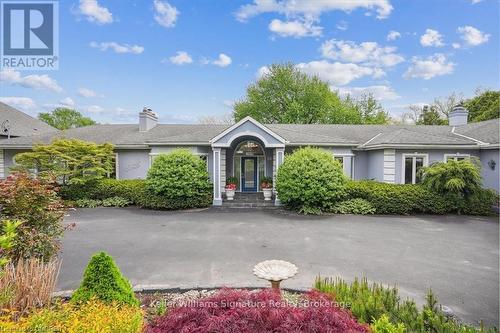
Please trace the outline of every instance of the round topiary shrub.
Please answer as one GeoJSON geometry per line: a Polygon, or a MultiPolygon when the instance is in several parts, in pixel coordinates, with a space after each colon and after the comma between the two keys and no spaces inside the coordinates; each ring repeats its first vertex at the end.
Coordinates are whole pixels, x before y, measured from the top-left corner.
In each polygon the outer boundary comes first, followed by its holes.
{"type": "Polygon", "coordinates": [[[79,288],[72,294],[71,301],[77,303],[86,302],[92,299],[96,299],[106,303],[118,303],[132,305],[139,305],[139,302],[135,295],[129,282],[121,273],[114,261],[112,257],[103,252],[100,252],[92,256],[92,257],[85,270],[83,280],[79,288]]]}
{"type": "Polygon", "coordinates": [[[276,186],[279,198],[284,205],[290,208],[306,214],[317,214],[328,209],[344,196],[347,180],[343,173],[342,166],[334,159],[332,154],[326,151],[320,149],[307,147],[299,149],[287,156],[278,171],[276,186]]]}
{"type": "Polygon", "coordinates": [[[183,200],[193,202],[193,207],[200,207],[196,204],[197,200],[205,204],[207,196],[211,196],[212,188],[205,162],[188,150],[180,149],[167,154],[163,154],[156,157],[148,173],[146,181],[146,186],[148,191],[167,200],[183,200]]]}

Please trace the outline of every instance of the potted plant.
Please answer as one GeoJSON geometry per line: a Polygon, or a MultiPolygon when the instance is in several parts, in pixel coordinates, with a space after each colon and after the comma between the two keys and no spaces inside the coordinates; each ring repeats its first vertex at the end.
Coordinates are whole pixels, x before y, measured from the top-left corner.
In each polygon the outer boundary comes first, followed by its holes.
{"type": "Polygon", "coordinates": [[[264,196],[264,200],[267,201],[271,200],[272,196],[273,185],[272,184],[273,181],[271,177],[263,177],[261,180],[261,185],[260,183],[264,196]]]}
{"type": "Polygon", "coordinates": [[[234,200],[235,193],[237,186],[237,178],[235,177],[229,177],[226,179],[226,183],[225,190],[227,200],[231,201],[234,200]]]}

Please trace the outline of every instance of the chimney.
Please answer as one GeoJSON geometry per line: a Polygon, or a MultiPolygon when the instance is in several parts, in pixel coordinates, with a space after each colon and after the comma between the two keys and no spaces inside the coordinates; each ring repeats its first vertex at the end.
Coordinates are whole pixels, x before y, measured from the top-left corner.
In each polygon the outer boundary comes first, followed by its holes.
{"type": "Polygon", "coordinates": [[[151,109],[144,107],[142,112],[139,113],[139,131],[142,132],[146,132],[153,128],[157,125],[158,121],[158,116],[151,109]]]}
{"type": "Polygon", "coordinates": [[[449,114],[448,118],[449,122],[449,126],[454,126],[452,127],[467,125],[468,121],[468,110],[461,105],[456,105],[453,109],[449,114]]]}

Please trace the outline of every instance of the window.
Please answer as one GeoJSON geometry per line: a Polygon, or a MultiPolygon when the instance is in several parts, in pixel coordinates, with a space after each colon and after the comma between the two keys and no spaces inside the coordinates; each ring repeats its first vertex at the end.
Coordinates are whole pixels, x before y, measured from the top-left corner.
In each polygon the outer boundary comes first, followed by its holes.
{"type": "Polygon", "coordinates": [[[340,156],[335,156],[334,159],[339,162],[342,167],[343,167],[344,163],[344,157],[340,156]]]}
{"type": "Polygon", "coordinates": [[[207,171],[209,170],[208,159],[208,154],[200,154],[198,155],[201,160],[204,161],[204,162],[206,166],[207,171]]]}
{"type": "Polygon", "coordinates": [[[451,160],[458,161],[468,159],[470,159],[470,155],[468,154],[463,154],[457,153],[455,154],[444,154],[444,161],[447,162],[451,160]]]}
{"type": "Polygon", "coordinates": [[[403,165],[402,182],[405,184],[416,184],[421,182],[421,175],[420,171],[423,167],[428,165],[428,154],[403,154],[403,165]]]}

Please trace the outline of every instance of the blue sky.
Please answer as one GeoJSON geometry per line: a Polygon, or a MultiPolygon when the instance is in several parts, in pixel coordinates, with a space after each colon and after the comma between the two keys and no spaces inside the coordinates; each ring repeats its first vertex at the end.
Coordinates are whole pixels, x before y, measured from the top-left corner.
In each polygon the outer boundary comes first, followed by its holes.
{"type": "Polygon", "coordinates": [[[137,122],[137,113],[146,105],[158,113],[162,123],[196,122],[201,116],[222,116],[231,112],[231,104],[244,96],[246,87],[265,71],[266,65],[282,62],[293,62],[306,73],[318,75],[342,94],[350,93],[356,96],[364,92],[372,92],[395,117],[400,116],[408,104],[431,102],[434,98],[458,92],[471,97],[477,87],[499,89],[499,21],[499,2],[495,0],[278,0],[217,1],[173,0],[151,0],[135,1],[113,0],[60,1],[60,62],[58,71],[2,71],[0,100],[33,114],[46,111],[61,105],[73,107],[101,122],[137,122]]]}

